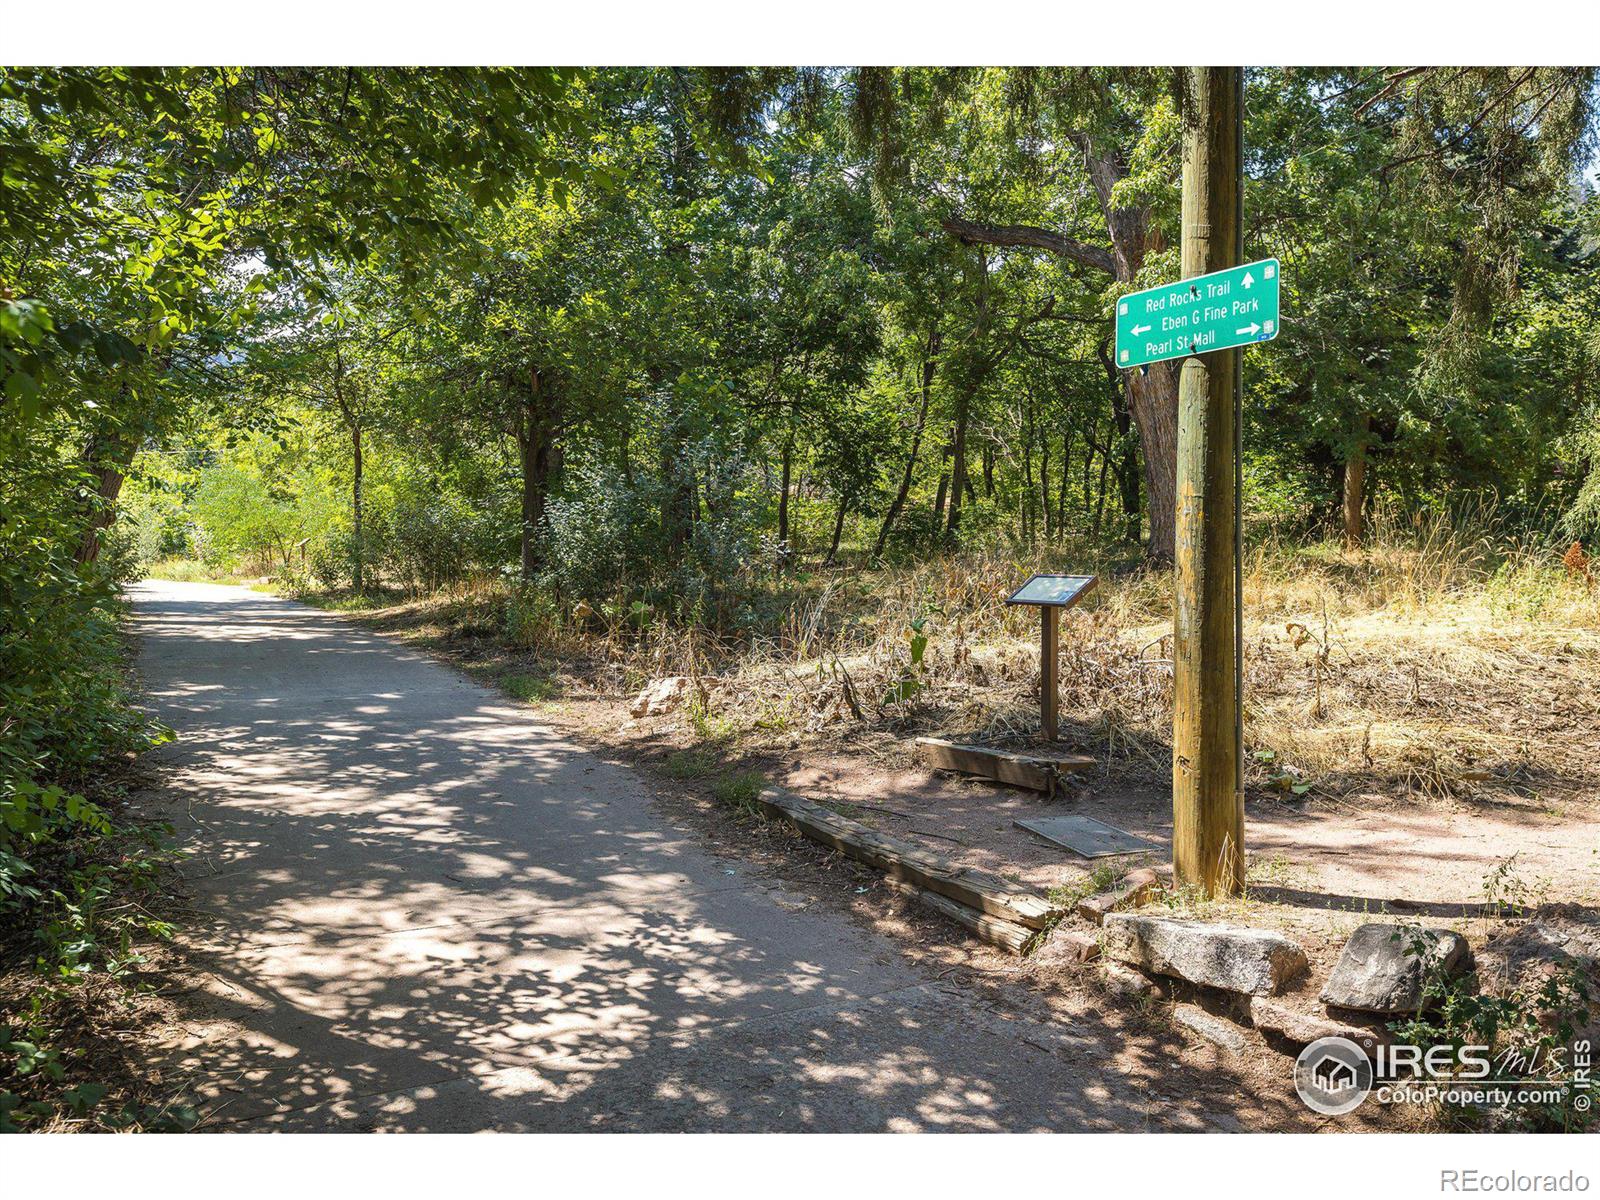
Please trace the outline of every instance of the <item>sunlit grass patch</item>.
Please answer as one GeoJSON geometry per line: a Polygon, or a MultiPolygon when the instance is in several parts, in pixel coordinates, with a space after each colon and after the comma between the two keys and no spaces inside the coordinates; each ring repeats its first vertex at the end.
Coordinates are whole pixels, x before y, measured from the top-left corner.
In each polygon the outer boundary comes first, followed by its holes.
{"type": "Polygon", "coordinates": [[[696,749],[675,751],[667,756],[662,769],[671,779],[686,780],[704,778],[714,773],[719,768],[719,760],[715,754],[705,749],[696,749]]]}
{"type": "Polygon", "coordinates": [[[761,814],[756,802],[767,781],[761,773],[747,770],[724,775],[715,780],[712,785],[712,795],[719,803],[733,808],[747,815],[756,816],[761,814]]]}
{"type": "Polygon", "coordinates": [[[144,579],[169,582],[204,582],[226,584],[239,584],[244,577],[224,567],[189,558],[169,557],[151,563],[144,569],[144,579]]]}
{"type": "Polygon", "coordinates": [[[562,693],[561,684],[548,676],[529,673],[514,673],[502,676],[499,681],[500,688],[518,700],[533,703],[545,702],[559,698],[562,693]]]}

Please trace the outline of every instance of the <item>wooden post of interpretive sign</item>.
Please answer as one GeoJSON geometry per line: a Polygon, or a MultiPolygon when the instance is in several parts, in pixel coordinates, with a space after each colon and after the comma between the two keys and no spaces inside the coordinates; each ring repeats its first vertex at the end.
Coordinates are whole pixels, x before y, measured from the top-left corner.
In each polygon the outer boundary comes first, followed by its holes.
{"type": "Polygon", "coordinates": [[[1058,700],[1059,616],[1061,611],[1072,606],[1096,585],[1097,576],[1035,574],[1008,598],[1006,603],[1037,606],[1041,615],[1041,698],[1041,738],[1046,741],[1055,741],[1058,736],[1058,700]]]}

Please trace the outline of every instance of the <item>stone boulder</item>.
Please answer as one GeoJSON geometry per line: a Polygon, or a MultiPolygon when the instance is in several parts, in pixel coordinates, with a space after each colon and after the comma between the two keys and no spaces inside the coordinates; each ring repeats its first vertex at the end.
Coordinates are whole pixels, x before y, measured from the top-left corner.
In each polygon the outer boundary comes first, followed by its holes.
{"type": "Polygon", "coordinates": [[[690,687],[690,678],[683,676],[674,676],[658,680],[642,689],[630,707],[631,716],[638,718],[659,715],[670,711],[683,701],[690,687]]]}
{"type": "Polygon", "coordinates": [[[1065,964],[1087,963],[1099,957],[1101,948],[1097,939],[1085,932],[1057,928],[1037,951],[1031,956],[1034,963],[1041,966],[1054,966],[1065,964]]]}
{"type": "Polygon", "coordinates": [[[1223,924],[1198,922],[1115,911],[1105,916],[1105,955],[1158,974],[1173,976],[1201,985],[1247,994],[1272,995],[1308,967],[1307,958],[1301,947],[1276,932],[1223,924]]]}
{"type": "Polygon", "coordinates": [[[1471,951],[1461,934],[1411,925],[1372,923],[1359,927],[1345,945],[1320,996],[1329,1006],[1381,1014],[1419,1013],[1424,1005],[1424,983],[1431,975],[1456,976],[1471,967],[1471,951]]]}
{"type": "Polygon", "coordinates": [[[1250,999],[1248,1010],[1251,1022],[1259,1030],[1301,1045],[1306,1045],[1326,1037],[1343,1037],[1365,1047],[1390,1041],[1387,1030],[1348,1021],[1336,1021],[1322,1015],[1301,1011],[1279,1001],[1253,995],[1250,999]]]}
{"type": "Polygon", "coordinates": [[[1162,993],[1156,982],[1137,971],[1128,968],[1114,961],[1102,960],[1101,965],[1102,977],[1107,990],[1122,999],[1136,1002],[1154,998],[1162,993]]]}
{"type": "Polygon", "coordinates": [[[1181,1004],[1174,1008],[1172,1015],[1175,1022],[1211,1042],[1220,1048],[1236,1054],[1244,1051],[1248,1041],[1238,1026],[1195,1005],[1181,1004]]]}

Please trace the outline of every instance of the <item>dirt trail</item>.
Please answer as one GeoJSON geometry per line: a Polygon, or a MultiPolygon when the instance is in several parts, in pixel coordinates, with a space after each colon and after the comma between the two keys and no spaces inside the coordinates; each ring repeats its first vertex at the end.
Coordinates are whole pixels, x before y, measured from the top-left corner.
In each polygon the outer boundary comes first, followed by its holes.
{"type": "Polygon", "coordinates": [[[1306,1127],[1292,1096],[1261,1096],[1225,1063],[1173,1078],[1182,1043],[1165,1029],[1120,1029],[1071,1016],[1024,988],[1007,997],[958,985],[835,910],[802,906],[756,867],[714,857],[663,813],[636,778],[541,725],[534,714],[391,642],[323,612],[240,588],[149,582],[134,588],[142,672],[160,714],[180,735],[169,756],[194,856],[188,872],[200,915],[184,928],[185,954],[200,967],[184,1030],[167,1049],[171,1067],[193,1077],[209,1128],[476,1130],[973,1130],[1306,1127]]]}

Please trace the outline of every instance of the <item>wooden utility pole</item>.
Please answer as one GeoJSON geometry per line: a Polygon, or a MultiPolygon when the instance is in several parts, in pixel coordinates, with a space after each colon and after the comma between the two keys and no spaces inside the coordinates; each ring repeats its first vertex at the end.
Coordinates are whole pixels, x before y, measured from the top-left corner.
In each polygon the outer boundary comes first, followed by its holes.
{"type": "MultiPolygon", "coordinates": [[[[1206,896],[1237,894],[1244,878],[1238,540],[1240,349],[1193,354],[1183,360],[1179,385],[1177,477],[1174,726],[1174,870],[1176,882],[1196,887],[1206,896]]],[[[1184,113],[1181,270],[1185,279],[1233,267],[1242,262],[1242,68],[1193,68],[1182,70],[1184,113]]]]}

